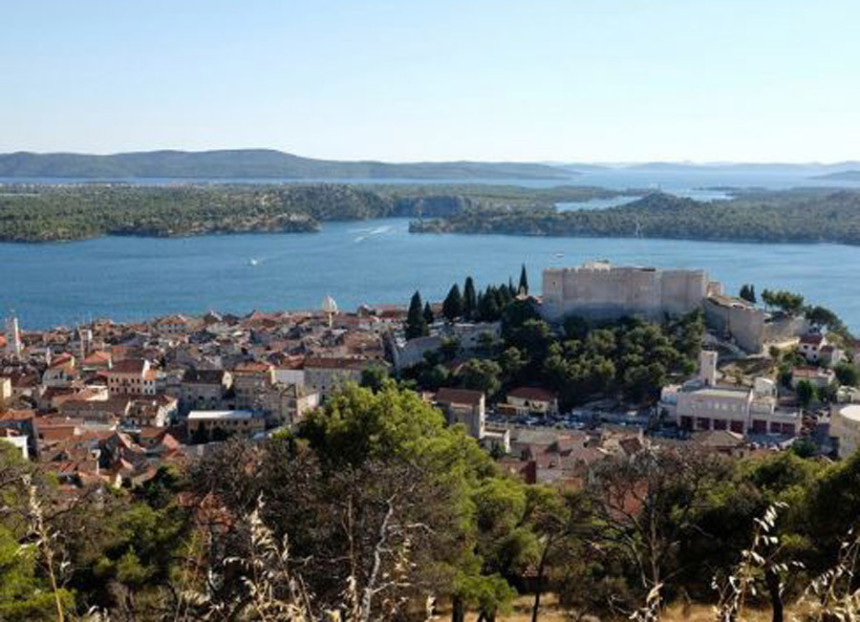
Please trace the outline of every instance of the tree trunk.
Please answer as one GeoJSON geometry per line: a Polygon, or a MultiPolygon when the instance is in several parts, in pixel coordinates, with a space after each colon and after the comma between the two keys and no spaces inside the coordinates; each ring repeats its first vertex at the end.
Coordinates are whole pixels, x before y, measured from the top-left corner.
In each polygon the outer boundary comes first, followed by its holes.
{"type": "Polygon", "coordinates": [[[765,578],[768,591],[769,592],[772,606],[772,622],[783,622],[784,618],[784,606],[781,593],[779,576],[776,571],[769,567],[765,573],[765,578]]]}
{"type": "Polygon", "coordinates": [[[535,584],[535,595],[532,613],[531,622],[537,622],[539,613],[540,602],[543,586],[543,576],[550,545],[548,542],[543,551],[539,562],[535,584]]]}
{"type": "Polygon", "coordinates": [[[451,622],[465,622],[465,607],[462,598],[455,596],[452,599],[452,607],[451,622]]]}
{"type": "Polygon", "coordinates": [[[537,622],[538,617],[538,613],[540,605],[541,591],[541,587],[538,579],[538,584],[536,588],[535,596],[534,601],[532,612],[532,622],[537,622]]]}

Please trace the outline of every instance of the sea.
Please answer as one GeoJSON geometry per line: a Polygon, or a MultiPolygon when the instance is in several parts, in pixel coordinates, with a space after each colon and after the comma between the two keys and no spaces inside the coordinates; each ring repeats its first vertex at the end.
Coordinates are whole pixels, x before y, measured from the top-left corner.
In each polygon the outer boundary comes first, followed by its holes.
{"type": "MultiPolygon", "coordinates": [[[[441,300],[452,284],[472,275],[479,287],[518,279],[521,265],[526,266],[533,293],[540,294],[541,271],[546,267],[575,266],[589,260],[610,260],[613,264],[706,269],[712,279],[723,283],[727,292],[735,293],[743,283],[753,283],[759,292],[767,288],[801,292],[808,302],[832,308],[854,331],[860,331],[860,247],[834,244],[792,244],[712,242],[656,239],[554,238],[527,236],[446,234],[409,234],[407,218],[324,223],[321,232],[300,234],[233,234],[169,239],[134,237],[108,237],[82,241],[42,244],[0,243],[0,315],[15,314],[25,330],[82,323],[97,318],[131,321],[174,313],[199,314],[211,310],[241,314],[256,311],[317,309],[325,296],[332,296],[344,311],[362,304],[407,304],[412,294],[419,290],[424,299],[441,300]]],[[[728,188],[756,187],[778,189],[805,186],[852,186],[847,182],[831,183],[792,173],[736,170],[683,172],[654,170],[601,170],[580,175],[562,183],[620,188],[650,188],[703,200],[725,200],[728,188]]],[[[559,209],[602,209],[631,199],[624,198],[560,204],[559,209]]],[[[461,180],[317,180],[356,183],[465,183],[461,180]]],[[[506,183],[528,186],[552,186],[559,181],[511,180],[471,180],[467,183],[506,183]]],[[[66,180],[38,178],[31,183],[70,183],[66,180]]],[[[231,183],[270,183],[274,180],[240,180],[231,183]]],[[[145,180],[149,183],[180,183],[176,180],[145,180]]]]}

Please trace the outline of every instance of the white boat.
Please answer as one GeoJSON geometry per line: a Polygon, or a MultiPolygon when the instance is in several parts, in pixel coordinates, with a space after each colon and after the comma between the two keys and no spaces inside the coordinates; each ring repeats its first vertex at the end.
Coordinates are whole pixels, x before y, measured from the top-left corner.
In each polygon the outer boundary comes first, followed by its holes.
{"type": "Polygon", "coordinates": [[[250,258],[249,261],[249,265],[252,266],[256,266],[259,264],[259,260],[255,258],[250,258]]]}

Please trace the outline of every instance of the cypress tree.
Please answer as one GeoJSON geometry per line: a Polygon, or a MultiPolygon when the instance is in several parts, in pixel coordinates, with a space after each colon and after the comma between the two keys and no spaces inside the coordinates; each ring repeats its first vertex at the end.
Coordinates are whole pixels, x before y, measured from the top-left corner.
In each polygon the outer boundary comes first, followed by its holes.
{"type": "Polygon", "coordinates": [[[521,273],[520,275],[518,292],[523,294],[528,295],[529,291],[529,287],[527,274],[525,264],[522,264],[521,273]]]}
{"type": "Polygon", "coordinates": [[[500,314],[500,308],[497,301],[495,288],[488,287],[486,292],[480,297],[479,309],[480,315],[482,321],[492,322],[498,319],[500,314]]]}
{"type": "Polygon", "coordinates": [[[434,323],[435,317],[430,305],[429,301],[425,303],[423,311],[423,316],[425,321],[428,326],[434,323]]]}
{"type": "Polygon", "coordinates": [[[454,284],[451,288],[446,298],[443,303],[443,314],[449,322],[454,322],[455,319],[463,315],[463,300],[458,285],[454,284]]]}
{"type": "Polygon", "coordinates": [[[517,292],[514,286],[512,279],[513,278],[509,276],[508,285],[507,287],[509,295],[509,298],[512,298],[516,296],[517,292]]]}
{"type": "Polygon", "coordinates": [[[423,314],[423,306],[420,294],[417,290],[413,295],[411,299],[406,321],[405,330],[405,335],[407,339],[411,339],[427,335],[429,333],[426,321],[423,314]]]}
{"type": "Polygon", "coordinates": [[[473,280],[471,276],[467,277],[464,285],[463,298],[463,315],[466,319],[473,320],[477,311],[477,296],[473,280]]]}
{"type": "Polygon", "coordinates": [[[744,284],[741,288],[739,294],[740,298],[754,304],[756,303],[756,297],[755,293],[754,286],[750,284],[744,284]]]}
{"type": "Polygon", "coordinates": [[[492,289],[495,301],[497,306],[499,310],[503,309],[509,301],[506,289],[503,285],[502,287],[493,287],[492,289]]]}

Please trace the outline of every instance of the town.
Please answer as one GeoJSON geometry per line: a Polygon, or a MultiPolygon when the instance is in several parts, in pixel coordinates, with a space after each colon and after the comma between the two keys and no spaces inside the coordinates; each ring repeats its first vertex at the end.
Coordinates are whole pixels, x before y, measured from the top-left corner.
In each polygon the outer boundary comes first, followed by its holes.
{"type": "Polygon", "coordinates": [[[726,293],[702,271],[615,266],[602,260],[574,268],[544,270],[541,296],[530,295],[525,265],[516,288],[512,282],[477,292],[471,278],[453,287],[445,301],[424,303],[417,292],[410,305],[366,305],[344,312],[327,296],[318,309],[300,312],[254,312],[241,316],[210,311],[198,316],[172,315],[138,323],[119,324],[106,320],[42,331],[23,330],[15,316],[6,319],[0,368],[0,434],[26,458],[52,474],[71,491],[96,484],[117,488],[143,485],[165,465],[187,465],[235,435],[257,441],[288,431],[351,384],[374,389],[391,380],[418,392],[424,402],[442,411],[449,425],[462,425],[506,471],[529,483],[556,483],[575,488],[604,457],[656,446],[679,446],[736,456],[787,451],[836,459],[853,453],[860,443],[860,392],[857,388],[860,345],[830,310],[805,305],[798,294],[762,291],[759,301],[753,285],[745,285],[737,298],[726,293]]]}

